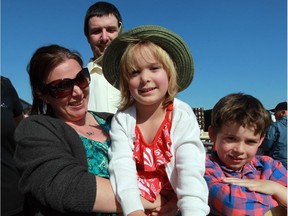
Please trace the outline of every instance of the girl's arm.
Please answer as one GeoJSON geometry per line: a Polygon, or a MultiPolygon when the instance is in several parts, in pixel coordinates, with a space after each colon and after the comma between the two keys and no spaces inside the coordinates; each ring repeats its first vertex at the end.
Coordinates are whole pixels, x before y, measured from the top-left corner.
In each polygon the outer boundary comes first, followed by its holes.
{"type": "Polygon", "coordinates": [[[124,214],[127,215],[132,212],[138,210],[144,211],[144,208],[140,198],[140,192],[138,186],[137,179],[136,166],[135,162],[133,158],[133,134],[135,134],[135,126],[136,122],[134,118],[134,125],[132,119],[132,117],[123,113],[118,113],[114,115],[112,120],[110,134],[111,142],[111,146],[109,149],[109,165],[110,179],[113,189],[116,194],[117,200],[121,200],[120,203],[124,214]]]}
{"type": "Polygon", "coordinates": [[[196,117],[189,106],[179,104],[178,107],[175,100],[175,106],[173,112],[172,126],[171,130],[172,148],[174,150],[175,162],[175,168],[170,168],[176,170],[172,172],[171,183],[175,189],[178,199],[178,206],[183,216],[184,215],[189,215],[189,213],[193,212],[198,215],[206,215],[209,213],[208,198],[208,188],[204,178],[205,164],[205,157],[206,153],[203,144],[200,139],[200,129],[196,117]]]}

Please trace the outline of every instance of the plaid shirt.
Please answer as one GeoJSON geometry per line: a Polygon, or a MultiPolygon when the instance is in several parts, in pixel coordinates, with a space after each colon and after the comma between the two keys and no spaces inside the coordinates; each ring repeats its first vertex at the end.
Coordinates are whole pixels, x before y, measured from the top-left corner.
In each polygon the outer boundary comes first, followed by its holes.
{"type": "Polygon", "coordinates": [[[219,158],[216,151],[213,151],[211,155],[207,155],[206,162],[205,180],[206,180],[209,190],[209,199],[210,213],[213,215],[225,215],[229,216],[234,215],[263,215],[271,208],[278,206],[277,201],[270,195],[264,194],[257,192],[250,191],[245,187],[230,184],[222,181],[221,177],[234,177],[244,179],[256,179],[271,180],[287,187],[287,170],[280,162],[276,161],[269,157],[265,156],[255,156],[250,163],[246,164],[241,171],[234,171],[226,167],[219,158]]]}

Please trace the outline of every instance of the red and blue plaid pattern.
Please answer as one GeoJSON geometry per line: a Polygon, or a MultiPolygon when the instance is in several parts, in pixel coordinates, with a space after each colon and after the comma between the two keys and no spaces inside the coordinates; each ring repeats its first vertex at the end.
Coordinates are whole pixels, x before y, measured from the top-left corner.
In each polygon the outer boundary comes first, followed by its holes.
{"type": "Polygon", "coordinates": [[[233,185],[222,180],[223,177],[232,177],[244,179],[255,179],[272,180],[287,187],[287,170],[281,163],[266,156],[255,156],[253,160],[248,164],[245,165],[241,171],[234,171],[226,167],[217,156],[217,152],[213,151],[211,155],[207,155],[206,162],[205,180],[206,180],[209,190],[209,199],[210,213],[213,215],[228,215],[226,216],[235,215],[263,215],[271,208],[278,206],[277,201],[270,195],[264,194],[257,192],[249,191],[246,187],[233,185]]]}

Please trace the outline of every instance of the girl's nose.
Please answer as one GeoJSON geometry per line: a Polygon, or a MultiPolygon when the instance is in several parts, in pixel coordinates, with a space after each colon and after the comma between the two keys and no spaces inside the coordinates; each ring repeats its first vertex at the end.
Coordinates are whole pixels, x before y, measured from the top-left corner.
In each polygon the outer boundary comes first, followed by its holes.
{"type": "Polygon", "coordinates": [[[151,80],[149,74],[146,70],[143,70],[141,73],[141,82],[146,83],[150,82],[151,80]]]}

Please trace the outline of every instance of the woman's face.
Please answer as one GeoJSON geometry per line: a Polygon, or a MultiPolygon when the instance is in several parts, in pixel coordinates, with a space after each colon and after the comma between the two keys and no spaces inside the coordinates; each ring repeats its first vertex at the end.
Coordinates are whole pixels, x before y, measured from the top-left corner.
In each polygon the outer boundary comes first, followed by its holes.
{"type": "MultiPolygon", "coordinates": [[[[49,94],[42,95],[43,101],[51,106],[56,117],[60,118],[67,122],[73,122],[78,121],[85,117],[85,115],[88,109],[89,85],[82,89],[76,84],[74,84],[72,92],[68,95],[64,97],[58,98],[53,97],[49,94]]],[[[76,60],[72,59],[68,59],[60,64],[52,70],[49,74],[45,83],[48,84],[56,80],[67,79],[74,79],[78,73],[83,69],[76,60]]]]}

